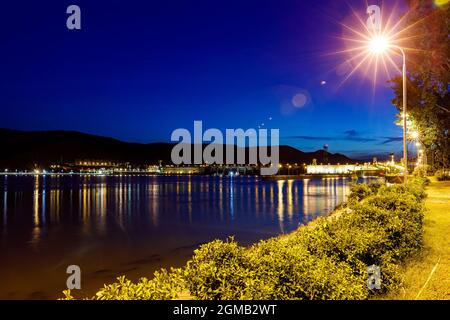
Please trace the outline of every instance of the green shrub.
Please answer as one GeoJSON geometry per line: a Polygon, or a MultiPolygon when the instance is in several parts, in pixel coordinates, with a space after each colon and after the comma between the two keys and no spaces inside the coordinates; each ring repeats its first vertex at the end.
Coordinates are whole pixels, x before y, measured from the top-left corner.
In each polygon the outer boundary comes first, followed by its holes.
{"type": "Polygon", "coordinates": [[[438,181],[445,181],[450,180],[450,175],[449,170],[446,170],[440,169],[435,172],[435,176],[438,181]]]}
{"type": "Polygon", "coordinates": [[[427,177],[428,173],[428,166],[424,165],[419,165],[414,168],[413,175],[416,177],[423,177],[423,178],[427,177]]]}
{"type": "Polygon", "coordinates": [[[396,195],[405,194],[410,194],[415,197],[416,201],[420,202],[426,198],[425,186],[427,183],[427,179],[416,178],[411,180],[408,184],[395,184],[391,186],[382,186],[379,191],[379,195],[391,194],[395,197],[396,195]]]}
{"type": "Polygon", "coordinates": [[[248,283],[246,298],[262,300],[317,300],[356,299],[366,299],[367,291],[364,278],[356,276],[348,264],[337,261],[330,257],[313,255],[302,245],[292,245],[288,242],[274,240],[260,242],[249,250],[252,268],[251,279],[248,283]]]}
{"type": "MultiPolygon", "coordinates": [[[[384,269],[383,266],[391,266],[388,262],[393,259],[389,256],[390,248],[390,244],[387,230],[383,227],[388,223],[385,216],[386,210],[367,205],[361,204],[344,213],[340,218],[332,223],[325,223],[319,224],[315,229],[305,229],[301,238],[305,247],[315,256],[320,257],[332,257],[336,261],[347,264],[351,269],[355,277],[364,281],[368,278],[367,267],[373,265],[380,266],[386,279],[398,278],[396,274],[384,269]]],[[[382,281],[382,292],[392,289],[391,281],[382,281]]]]}
{"type": "Polygon", "coordinates": [[[215,300],[219,299],[223,300],[240,299],[245,296],[244,288],[246,287],[246,282],[250,265],[245,248],[239,246],[232,238],[225,242],[218,240],[205,244],[195,251],[193,258],[188,262],[184,271],[184,276],[188,289],[193,296],[199,299],[215,300]]]}
{"type": "Polygon", "coordinates": [[[362,184],[352,183],[350,186],[350,194],[348,198],[348,202],[352,203],[361,201],[363,199],[369,196],[377,193],[379,189],[382,185],[380,182],[373,182],[369,184],[362,184]]]}
{"type": "MultiPolygon", "coordinates": [[[[96,295],[90,299],[97,300],[169,300],[178,298],[179,294],[184,290],[184,281],[182,276],[181,269],[174,269],[172,268],[170,273],[165,269],[155,272],[153,280],[149,280],[146,278],[142,278],[136,283],[134,283],[122,276],[117,278],[118,282],[112,284],[106,285],[96,293],[96,295]]],[[[73,300],[74,298],[69,290],[63,292],[65,296],[65,300],[73,300]]]]}
{"type": "Polygon", "coordinates": [[[167,270],[163,269],[160,271],[154,273],[154,277],[151,281],[146,278],[142,278],[135,284],[128,280],[123,276],[118,278],[118,282],[106,286],[96,293],[95,299],[100,300],[168,300],[177,298],[183,287],[183,279],[180,272],[180,269],[174,269],[169,273],[167,270]]]}
{"type": "Polygon", "coordinates": [[[412,249],[417,248],[421,246],[424,207],[422,201],[417,199],[417,196],[422,197],[422,195],[415,195],[411,193],[397,195],[389,192],[384,194],[373,197],[370,197],[366,200],[367,204],[375,207],[384,209],[387,213],[384,228],[389,233],[388,236],[389,242],[394,245],[408,247],[412,249]],[[400,238],[395,238],[396,234],[398,236],[403,236],[400,238]]]}

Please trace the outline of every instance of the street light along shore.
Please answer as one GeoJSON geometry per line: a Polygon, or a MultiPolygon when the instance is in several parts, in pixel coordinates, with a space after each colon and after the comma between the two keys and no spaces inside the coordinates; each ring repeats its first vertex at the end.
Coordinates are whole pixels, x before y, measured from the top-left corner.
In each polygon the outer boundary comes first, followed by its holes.
{"type": "Polygon", "coordinates": [[[386,52],[390,48],[398,49],[401,52],[403,60],[402,74],[403,88],[403,142],[404,164],[404,182],[407,183],[408,173],[408,161],[407,138],[407,82],[406,59],[406,55],[404,50],[400,46],[389,43],[388,39],[382,36],[375,36],[369,44],[370,51],[375,54],[382,54],[386,52]]]}
{"type": "Polygon", "coordinates": [[[371,57],[375,57],[375,73],[374,77],[375,81],[378,67],[378,61],[381,60],[388,74],[385,57],[390,64],[394,65],[396,69],[400,71],[398,67],[389,54],[399,52],[403,60],[402,66],[403,96],[403,143],[404,181],[406,184],[408,177],[408,173],[407,126],[407,76],[405,47],[400,46],[399,43],[407,38],[399,38],[403,31],[407,30],[408,28],[398,31],[395,29],[402,23],[403,17],[393,26],[388,25],[392,22],[393,11],[390,17],[386,20],[387,22],[383,29],[382,25],[381,8],[377,5],[369,5],[367,8],[368,19],[366,25],[357,15],[355,11],[353,12],[364,29],[363,31],[345,24],[341,24],[347,30],[351,31],[353,35],[351,38],[343,38],[343,40],[358,44],[358,45],[338,53],[354,53],[360,51],[357,55],[346,61],[348,62],[359,58],[360,62],[353,69],[349,75],[344,81],[346,80],[367,61],[372,65],[371,57]]]}

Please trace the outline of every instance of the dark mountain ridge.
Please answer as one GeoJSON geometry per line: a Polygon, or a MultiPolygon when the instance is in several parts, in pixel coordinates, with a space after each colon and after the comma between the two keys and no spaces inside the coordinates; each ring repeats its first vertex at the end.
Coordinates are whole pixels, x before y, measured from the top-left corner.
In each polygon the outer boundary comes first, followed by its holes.
{"type": "MultiPolygon", "coordinates": [[[[172,164],[171,153],[175,143],[152,143],[146,144],[125,142],[112,138],[99,136],[72,131],[22,131],[6,129],[0,129],[0,150],[2,150],[0,160],[0,168],[17,169],[31,169],[37,167],[47,167],[53,164],[71,163],[82,160],[97,160],[121,162],[127,162],[135,166],[157,164],[161,161],[165,164],[172,164]]],[[[280,146],[280,163],[304,163],[311,164],[314,158],[319,163],[354,163],[355,161],[341,154],[332,154],[322,150],[311,152],[304,152],[289,146],[280,146]]],[[[246,148],[246,159],[248,159],[249,148],[246,148]]]]}

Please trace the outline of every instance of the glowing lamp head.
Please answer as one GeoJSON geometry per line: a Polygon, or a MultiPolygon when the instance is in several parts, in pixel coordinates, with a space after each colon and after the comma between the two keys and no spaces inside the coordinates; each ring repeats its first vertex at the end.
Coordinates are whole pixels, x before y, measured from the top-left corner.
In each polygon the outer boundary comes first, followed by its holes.
{"type": "Polygon", "coordinates": [[[419,132],[415,131],[414,130],[411,134],[411,137],[416,140],[417,139],[419,138],[419,132]]]}
{"type": "Polygon", "coordinates": [[[450,0],[434,0],[434,2],[437,6],[441,7],[444,6],[450,2],[450,0]]]}
{"type": "Polygon", "coordinates": [[[372,53],[377,54],[381,54],[386,51],[389,46],[389,42],[388,41],[385,37],[381,36],[375,36],[370,42],[369,44],[369,48],[372,53]]]}

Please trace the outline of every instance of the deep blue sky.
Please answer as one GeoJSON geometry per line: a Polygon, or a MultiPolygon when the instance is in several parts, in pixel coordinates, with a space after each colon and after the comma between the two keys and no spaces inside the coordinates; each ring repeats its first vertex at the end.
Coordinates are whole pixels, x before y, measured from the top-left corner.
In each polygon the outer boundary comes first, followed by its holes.
{"type": "Polygon", "coordinates": [[[366,7],[365,0],[290,0],[215,0],[79,1],[40,1],[9,1],[2,4],[0,22],[0,127],[25,130],[74,130],[113,137],[126,141],[144,142],[169,141],[171,132],[177,128],[193,128],[193,120],[202,120],[206,128],[254,128],[263,123],[268,127],[281,129],[282,142],[307,151],[319,149],[325,144],[329,144],[331,152],[341,152],[353,156],[370,153],[378,154],[401,150],[399,142],[385,143],[389,138],[401,137],[401,129],[394,125],[395,108],[391,105],[392,93],[385,81],[379,81],[374,92],[372,82],[357,73],[339,87],[345,75],[335,69],[349,57],[328,54],[345,47],[338,37],[343,33],[339,22],[346,20],[350,14],[349,4],[363,15],[366,7]],[[82,31],[69,31],[66,27],[66,7],[71,4],[80,5],[82,12],[82,31]],[[295,108],[291,102],[298,93],[308,96],[311,101],[301,108],[295,108]]]}

